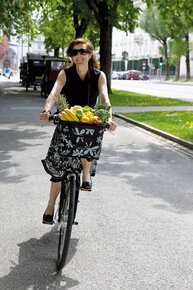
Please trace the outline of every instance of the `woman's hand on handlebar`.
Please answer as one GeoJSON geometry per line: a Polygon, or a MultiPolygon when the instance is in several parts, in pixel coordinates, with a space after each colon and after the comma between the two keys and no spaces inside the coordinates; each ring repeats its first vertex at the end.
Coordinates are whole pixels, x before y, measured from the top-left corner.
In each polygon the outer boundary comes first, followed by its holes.
{"type": "Polygon", "coordinates": [[[40,120],[44,122],[49,122],[49,118],[51,114],[52,113],[48,110],[44,110],[44,111],[40,113],[40,120]]]}
{"type": "Polygon", "coordinates": [[[111,131],[112,131],[116,130],[117,126],[116,123],[111,120],[112,121],[108,121],[109,127],[108,125],[108,130],[111,131]]]}

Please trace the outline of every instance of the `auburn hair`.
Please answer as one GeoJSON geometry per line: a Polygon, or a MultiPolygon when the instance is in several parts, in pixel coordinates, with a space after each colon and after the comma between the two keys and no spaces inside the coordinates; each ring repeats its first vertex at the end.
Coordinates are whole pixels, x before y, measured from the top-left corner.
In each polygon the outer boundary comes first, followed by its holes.
{"type": "MultiPolygon", "coordinates": [[[[69,45],[66,52],[68,58],[69,57],[71,56],[71,52],[75,45],[81,44],[85,44],[86,45],[86,49],[91,53],[92,53],[92,57],[89,60],[89,64],[90,66],[95,68],[99,68],[99,64],[96,59],[96,55],[93,53],[94,49],[93,45],[89,40],[82,38],[78,38],[74,40],[73,40],[69,45]]],[[[71,64],[74,65],[74,63],[71,64]]]]}

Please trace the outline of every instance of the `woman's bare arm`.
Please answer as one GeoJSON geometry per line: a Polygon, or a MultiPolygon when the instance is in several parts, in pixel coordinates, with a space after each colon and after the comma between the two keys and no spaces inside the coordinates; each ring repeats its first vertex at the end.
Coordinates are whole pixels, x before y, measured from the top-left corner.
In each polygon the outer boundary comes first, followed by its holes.
{"type": "Polygon", "coordinates": [[[40,120],[44,121],[48,121],[51,110],[54,105],[56,100],[56,96],[61,93],[62,89],[64,86],[66,82],[66,75],[64,70],[61,70],[55,82],[51,92],[47,98],[45,104],[44,110],[40,115],[40,120]]]}
{"type": "MultiPolygon", "coordinates": [[[[99,95],[101,99],[101,104],[107,107],[111,106],[110,101],[108,95],[107,83],[105,74],[101,70],[101,72],[98,83],[99,95]]],[[[112,131],[116,129],[116,125],[112,120],[112,109],[110,109],[110,113],[109,124],[110,125],[109,130],[112,131]]]]}

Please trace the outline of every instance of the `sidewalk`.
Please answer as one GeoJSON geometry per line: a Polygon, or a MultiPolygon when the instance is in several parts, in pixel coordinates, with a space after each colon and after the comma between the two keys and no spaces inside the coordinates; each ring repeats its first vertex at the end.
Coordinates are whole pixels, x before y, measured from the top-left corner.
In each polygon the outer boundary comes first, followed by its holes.
{"type": "Polygon", "coordinates": [[[140,112],[157,111],[185,111],[193,111],[193,106],[139,106],[135,107],[131,106],[129,107],[113,107],[112,109],[113,113],[117,113],[136,112],[140,112]]]}

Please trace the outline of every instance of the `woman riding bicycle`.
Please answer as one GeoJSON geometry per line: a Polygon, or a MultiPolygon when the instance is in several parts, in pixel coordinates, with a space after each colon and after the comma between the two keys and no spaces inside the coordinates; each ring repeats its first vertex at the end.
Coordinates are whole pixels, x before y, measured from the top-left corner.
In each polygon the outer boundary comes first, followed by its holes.
{"type": "MultiPolygon", "coordinates": [[[[47,99],[46,99],[44,111],[40,115],[40,120],[45,121],[49,121],[49,115],[51,114],[51,110],[54,105],[56,100],[56,96],[62,92],[65,96],[68,104],[71,106],[78,105],[83,106],[87,105],[93,108],[96,104],[97,98],[100,97],[102,106],[110,107],[105,73],[98,69],[98,64],[96,60],[96,57],[93,52],[94,49],[92,43],[86,39],[78,38],[71,42],[67,50],[67,56],[72,58],[72,64],[69,68],[61,70],[56,80],[53,88],[47,99]]],[[[54,207],[56,199],[60,191],[61,183],[59,180],[52,177],[51,182],[50,194],[48,204],[43,216],[43,223],[48,224],[53,224],[54,207]]],[[[92,163],[81,157],[82,168],[83,167],[82,183],[81,190],[91,191],[92,187],[92,183],[90,175],[90,167],[92,163]]],[[[112,120],[112,113],[109,122],[109,126],[108,130],[112,131],[116,129],[116,125],[112,120]]]]}

